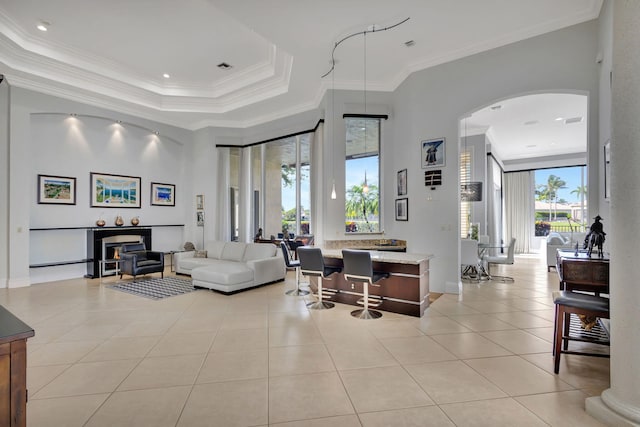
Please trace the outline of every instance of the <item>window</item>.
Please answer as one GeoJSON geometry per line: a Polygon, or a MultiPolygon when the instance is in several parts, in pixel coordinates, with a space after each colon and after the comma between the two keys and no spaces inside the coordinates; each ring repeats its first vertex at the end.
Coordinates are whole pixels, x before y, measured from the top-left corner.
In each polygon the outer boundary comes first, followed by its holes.
{"type": "MultiPolygon", "coordinates": [[[[460,201],[460,238],[468,238],[469,236],[471,217],[471,201],[460,201]]],[[[460,153],[460,168],[459,173],[460,183],[469,183],[471,180],[471,152],[468,150],[462,149],[460,153]]]]}
{"type": "Polygon", "coordinates": [[[562,232],[583,232],[588,225],[587,205],[586,166],[581,166],[541,169],[535,171],[535,236],[546,236],[550,231],[562,232]]]}
{"type": "Polygon", "coordinates": [[[345,232],[371,233],[380,232],[380,202],[379,179],[381,119],[375,118],[355,117],[357,118],[345,118],[346,134],[345,189],[345,232]]]}
{"type": "Polygon", "coordinates": [[[263,184],[266,197],[265,200],[263,230],[264,236],[292,237],[299,234],[309,234],[311,217],[310,208],[311,201],[310,190],[311,157],[310,159],[312,133],[306,133],[266,143],[265,154],[265,178],[263,184]]]}

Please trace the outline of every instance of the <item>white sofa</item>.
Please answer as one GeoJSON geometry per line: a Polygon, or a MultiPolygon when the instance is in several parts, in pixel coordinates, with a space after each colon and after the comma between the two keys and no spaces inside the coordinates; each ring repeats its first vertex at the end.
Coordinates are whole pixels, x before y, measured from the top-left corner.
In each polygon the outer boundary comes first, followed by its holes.
{"type": "Polygon", "coordinates": [[[547,237],[546,243],[547,265],[548,272],[551,267],[556,267],[556,255],[557,249],[575,249],[577,242],[579,249],[582,249],[586,233],[582,232],[567,233],[551,232],[547,237]]]}
{"type": "Polygon", "coordinates": [[[231,293],[269,283],[284,280],[285,274],[284,260],[280,250],[274,245],[270,243],[249,243],[210,241],[205,244],[206,257],[195,257],[196,251],[176,253],[174,261],[177,273],[191,275],[194,286],[212,289],[225,293],[231,293]]]}

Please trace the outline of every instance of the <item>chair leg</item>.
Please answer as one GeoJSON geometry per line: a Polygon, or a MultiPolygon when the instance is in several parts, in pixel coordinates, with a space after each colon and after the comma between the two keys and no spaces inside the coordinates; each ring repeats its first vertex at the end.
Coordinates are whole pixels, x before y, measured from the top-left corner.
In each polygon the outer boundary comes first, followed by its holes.
{"type": "Polygon", "coordinates": [[[563,338],[564,323],[565,317],[565,313],[564,308],[559,305],[556,305],[555,331],[554,338],[554,373],[557,374],[559,373],[560,359],[562,350],[561,349],[563,338]]]}
{"type": "Polygon", "coordinates": [[[300,281],[300,277],[299,268],[295,266],[296,285],[296,289],[287,291],[285,293],[286,295],[297,296],[304,296],[309,294],[309,291],[305,290],[301,290],[299,286],[300,281]]]}
{"type": "Polygon", "coordinates": [[[309,309],[317,309],[319,310],[332,308],[336,305],[330,302],[326,302],[322,300],[323,295],[322,284],[322,277],[318,275],[318,290],[317,288],[318,296],[318,301],[306,304],[309,309]]]}

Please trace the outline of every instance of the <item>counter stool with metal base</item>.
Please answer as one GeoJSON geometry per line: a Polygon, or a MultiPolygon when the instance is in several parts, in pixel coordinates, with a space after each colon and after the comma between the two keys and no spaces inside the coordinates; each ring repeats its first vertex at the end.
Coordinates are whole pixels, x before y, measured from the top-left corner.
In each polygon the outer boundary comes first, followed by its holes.
{"type": "Polygon", "coordinates": [[[300,262],[299,260],[291,260],[289,253],[289,250],[285,242],[281,242],[280,245],[282,250],[285,263],[287,269],[295,269],[296,285],[296,289],[290,290],[285,292],[286,295],[301,296],[308,295],[309,291],[305,290],[301,290],[299,286],[300,262]]]}
{"type": "Polygon", "coordinates": [[[554,328],[554,343],[553,347],[554,363],[554,373],[559,374],[560,359],[561,353],[601,357],[609,357],[609,354],[568,350],[568,341],[572,340],[609,346],[610,344],[608,337],[602,338],[588,333],[584,330],[577,336],[570,334],[570,318],[571,314],[583,315],[592,318],[609,319],[609,299],[597,296],[567,291],[554,291],[553,296],[556,312],[554,328]]]}
{"type": "Polygon", "coordinates": [[[329,297],[333,294],[323,289],[322,280],[333,274],[341,272],[343,268],[337,267],[325,266],[321,249],[303,246],[298,248],[298,258],[300,262],[300,271],[304,276],[318,277],[317,302],[312,302],[307,304],[308,308],[313,309],[325,309],[334,308],[334,303],[323,301],[323,298],[329,297]]]}
{"type": "Polygon", "coordinates": [[[363,283],[363,298],[357,302],[364,305],[363,309],[355,310],[351,312],[352,316],[362,319],[374,319],[382,317],[382,313],[374,310],[369,310],[370,305],[374,308],[379,307],[382,303],[381,299],[372,304],[369,297],[369,285],[374,286],[379,286],[379,281],[389,277],[389,273],[379,272],[374,272],[370,252],[359,250],[342,250],[344,266],[344,274],[347,281],[363,283]]]}

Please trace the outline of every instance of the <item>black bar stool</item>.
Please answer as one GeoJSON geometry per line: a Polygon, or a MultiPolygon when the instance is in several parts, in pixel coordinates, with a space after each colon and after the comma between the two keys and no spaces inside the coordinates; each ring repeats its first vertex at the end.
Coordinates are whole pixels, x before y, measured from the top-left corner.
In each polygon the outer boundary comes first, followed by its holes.
{"type": "Polygon", "coordinates": [[[332,274],[339,273],[343,270],[339,267],[325,266],[321,249],[303,246],[298,248],[298,255],[301,273],[306,276],[318,277],[317,302],[311,302],[306,305],[311,309],[327,309],[332,308],[336,305],[330,302],[323,301],[323,297],[329,297],[333,294],[323,290],[322,283],[322,279],[326,278],[332,274]]]}
{"type": "Polygon", "coordinates": [[[285,292],[285,294],[295,296],[301,296],[308,295],[310,291],[301,290],[299,286],[300,260],[291,260],[287,246],[284,241],[280,243],[283,254],[285,264],[288,269],[295,269],[296,289],[290,290],[285,292]]]}
{"type": "Polygon", "coordinates": [[[362,319],[374,319],[382,317],[382,313],[374,310],[369,310],[369,306],[376,308],[382,304],[382,299],[378,300],[374,303],[370,304],[368,285],[379,286],[379,281],[389,277],[389,273],[378,272],[374,272],[370,252],[359,250],[342,250],[344,266],[344,274],[347,281],[363,283],[363,289],[364,297],[357,302],[364,305],[364,309],[355,310],[351,312],[352,316],[362,319]]]}
{"type": "Polygon", "coordinates": [[[603,340],[598,337],[591,338],[585,333],[580,337],[570,335],[570,314],[574,314],[600,318],[609,319],[609,299],[597,296],[567,291],[553,291],[553,297],[556,314],[554,328],[555,329],[553,350],[554,360],[554,373],[559,374],[560,359],[561,353],[582,355],[600,357],[609,357],[608,354],[595,353],[591,352],[573,351],[568,351],[568,341],[572,340],[586,342],[608,346],[610,345],[608,338],[603,340]]]}

